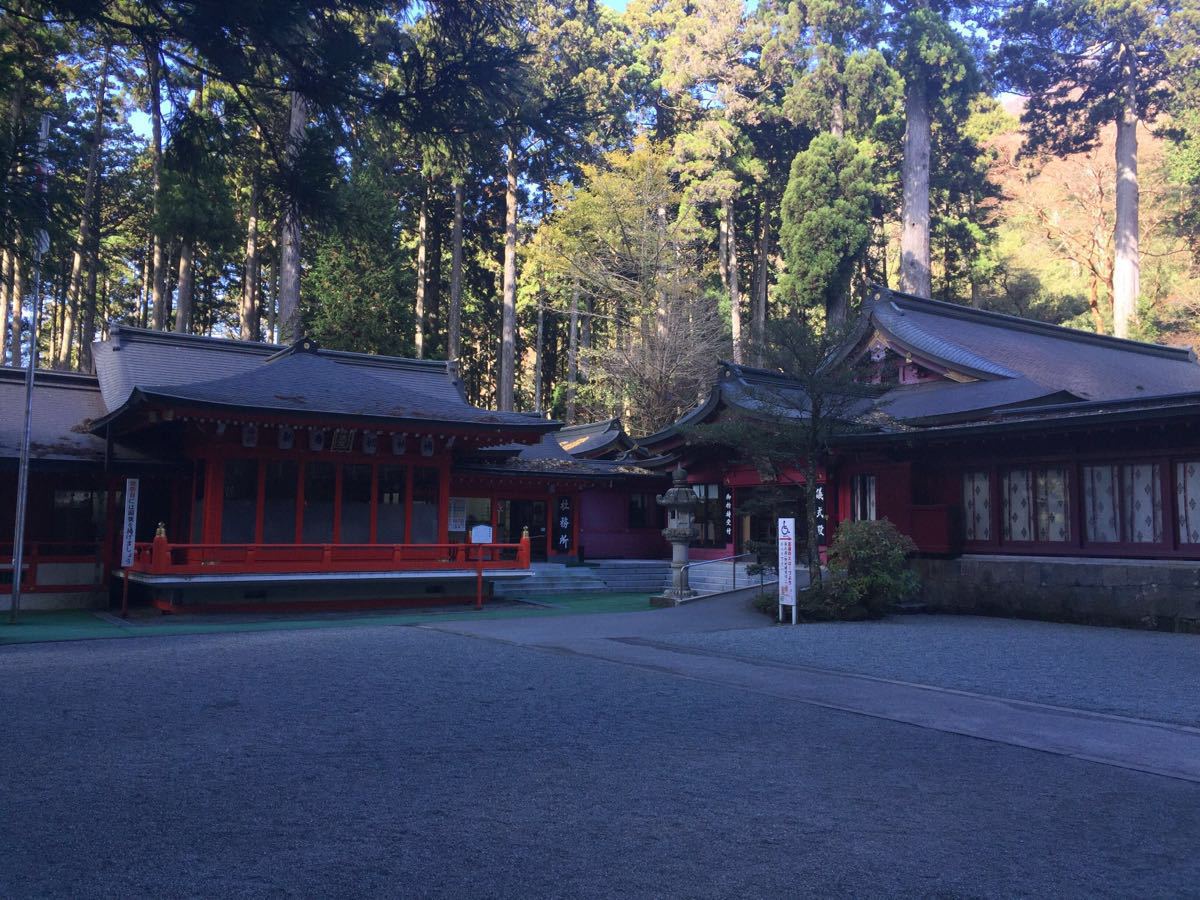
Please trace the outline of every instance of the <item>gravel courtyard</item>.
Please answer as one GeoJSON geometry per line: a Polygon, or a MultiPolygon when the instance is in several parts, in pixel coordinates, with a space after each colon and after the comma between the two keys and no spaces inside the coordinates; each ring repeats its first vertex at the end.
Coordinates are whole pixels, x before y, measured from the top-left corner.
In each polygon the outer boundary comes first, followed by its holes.
{"type": "Polygon", "coordinates": [[[639,897],[852,896],[1183,896],[1200,894],[1200,784],[880,720],[584,657],[420,628],[389,627],[170,637],[13,647],[0,650],[0,692],[7,771],[0,785],[0,897],[252,896],[639,897]]]}
{"type": "Polygon", "coordinates": [[[1004,697],[1200,727],[1200,635],[1162,633],[970,616],[910,615],[863,623],[823,623],[749,631],[728,631],[672,636],[671,643],[760,659],[844,671],[1004,697]]]}

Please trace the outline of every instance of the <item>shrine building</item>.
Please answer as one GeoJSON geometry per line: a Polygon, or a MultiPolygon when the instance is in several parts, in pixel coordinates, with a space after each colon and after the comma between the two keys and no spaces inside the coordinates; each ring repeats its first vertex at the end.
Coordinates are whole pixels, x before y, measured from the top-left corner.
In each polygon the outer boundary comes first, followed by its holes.
{"type": "MultiPolygon", "coordinates": [[[[667,559],[656,495],[668,486],[670,469],[683,464],[698,501],[693,560],[730,560],[773,540],[776,518],[788,514],[804,529],[804,460],[767,473],[696,441],[692,428],[730,416],[805,415],[800,384],[786,374],[724,362],[710,391],[678,421],[652,435],[629,435],[616,419],[565,428],[538,416],[472,408],[449,364],[330,351],[304,340],[287,347],[112,326],[109,339],[94,344],[96,375],[37,373],[25,578],[27,607],[110,605],[126,571],[142,596],[168,610],[196,602],[215,609],[282,603],[360,605],[471,600],[546,563],[667,559]],[[122,566],[122,494],[129,477],[140,485],[133,564],[122,566]]],[[[1109,337],[877,288],[862,309],[854,332],[830,363],[847,367],[864,390],[818,471],[818,530],[824,545],[845,520],[887,518],[914,540],[931,607],[1200,629],[1200,366],[1190,350],[1109,337]]],[[[0,512],[14,507],[24,372],[0,368],[0,512]]],[[[12,515],[0,514],[0,559],[11,558],[12,515]]]]}

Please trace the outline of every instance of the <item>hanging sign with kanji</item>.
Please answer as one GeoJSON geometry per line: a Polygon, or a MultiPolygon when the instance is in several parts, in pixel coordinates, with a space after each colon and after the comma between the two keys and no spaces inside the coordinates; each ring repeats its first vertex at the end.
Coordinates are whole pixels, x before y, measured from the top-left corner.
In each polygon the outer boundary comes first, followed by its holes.
{"type": "Polygon", "coordinates": [[[569,553],[573,546],[573,536],[574,514],[572,498],[563,496],[555,500],[555,510],[553,518],[552,539],[555,552],[562,553],[569,553]]]}
{"type": "Polygon", "coordinates": [[[822,483],[817,485],[814,492],[815,496],[815,521],[816,532],[818,539],[817,543],[821,546],[828,545],[826,529],[826,501],[825,497],[826,485],[822,483]]]}

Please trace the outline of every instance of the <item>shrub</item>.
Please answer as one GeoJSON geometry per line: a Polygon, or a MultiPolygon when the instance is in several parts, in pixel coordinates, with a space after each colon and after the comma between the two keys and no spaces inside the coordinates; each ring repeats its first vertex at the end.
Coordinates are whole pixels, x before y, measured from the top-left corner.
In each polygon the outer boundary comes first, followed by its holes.
{"type": "Polygon", "coordinates": [[[847,521],[839,526],[829,551],[830,579],[810,592],[825,611],[839,618],[871,618],[883,615],[892,604],[911,599],[919,588],[918,577],[908,566],[907,559],[917,548],[910,538],[900,532],[889,520],[847,521]]]}
{"type": "MultiPolygon", "coordinates": [[[[798,594],[798,617],[805,621],[854,621],[877,618],[885,614],[890,606],[913,597],[919,587],[917,576],[908,566],[907,557],[916,551],[916,545],[887,519],[875,521],[846,521],[839,526],[829,550],[829,570],[825,580],[798,594]]],[[[755,597],[754,606],[765,614],[776,616],[778,608],[777,594],[769,593],[755,597]]]]}

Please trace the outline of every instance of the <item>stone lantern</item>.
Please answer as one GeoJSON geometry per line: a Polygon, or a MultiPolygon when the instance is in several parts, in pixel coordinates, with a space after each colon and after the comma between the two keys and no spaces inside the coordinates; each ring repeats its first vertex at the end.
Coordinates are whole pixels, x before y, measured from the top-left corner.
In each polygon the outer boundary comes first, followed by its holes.
{"type": "Polygon", "coordinates": [[[695,516],[694,512],[699,499],[686,482],[687,472],[678,464],[673,473],[673,485],[665,494],[657,496],[656,503],[667,509],[667,526],[661,533],[672,545],[672,586],[663,595],[651,598],[651,603],[656,606],[672,606],[680,604],[695,595],[688,585],[687,561],[689,544],[696,537],[695,516]]]}

